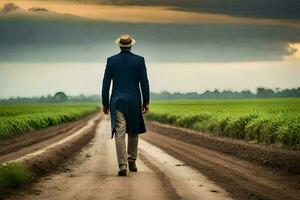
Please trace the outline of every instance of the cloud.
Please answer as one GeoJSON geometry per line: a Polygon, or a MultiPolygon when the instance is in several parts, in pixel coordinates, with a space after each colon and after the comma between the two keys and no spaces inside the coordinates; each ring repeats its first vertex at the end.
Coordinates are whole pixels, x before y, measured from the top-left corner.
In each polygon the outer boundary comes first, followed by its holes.
{"type": "Polygon", "coordinates": [[[132,34],[137,40],[134,50],[142,54],[147,55],[148,59],[154,62],[233,62],[267,60],[281,60],[283,56],[291,54],[288,44],[300,42],[300,30],[289,27],[282,26],[219,24],[141,24],[88,21],[48,20],[39,18],[38,20],[27,19],[24,17],[21,19],[0,19],[0,60],[4,62],[97,62],[104,61],[107,56],[118,52],[118,48],[114,45],[113,41],[121,34],[126,33],[132,34]]]}
{"type": "MultiPolygon", "coordinates": [[[[69,21],[73,20],[73,19],[77,21],[82,20],[87,20],[77,16],[69,14],[61,13],[56,12],[50,9],[45,8],[39,5],[40,4],[35,4],[31,5],[29,1],[28,2],[29,4],[25,6],[18,1],[17,0],[18,4],[12,3],[8,3],[5,1],[1,1],[3,2],[0,2],[0,21],[7,21],[19,19],[25,19],[30,21],[49,20],[69,20],[69,21]],[[4,9],[1,9],[2,5],[4,9]]],[[[1,36],[1,31],[0,34],[1,36]]]]}
{"type": "MultiPolygon", "coordinates": [[[[173,10],[195,12],[215,14],[223,14],[242,17],[263,18],[291,19],[300,19],[300,11],[299,13],[300,1],[298,0],[162,0],[146,0],[148,1],[140,0],[63,0],[65,1],[57,0],[42,0],[44,1],[29,0],[23,1],[25,0],[12,0],[9,2],[15,2],[19,4],[33,4],[37,3],[41,4],[49,2],[54,6],[53,3],[62,4],[68,1],[85,6],[86,5],[104,5],[119,5],[142,6],[165,6],[170,7],[167,9],[173,10]]],[[[1,0],[4,2],[5,0],[1,0]]]]}
{"type": "MultiPolygon", "coordinates": [[[[32,0],[28,1],[24,0],[19,0],[15,2],[22,9],[26,11],[31,10],[27,14],[53,13],[52,17],[56,16],[61,17],[66,14],[88,19],[89,20],[96,20],[116,22],[135,23],[162,23],[197,24],[246,24],[286,26],[292,26],[300,28],[299,20],[275,19],[255,18],[239,17],[221,14],[217,14],[205,12],[192,12],[177,10],[173,7],[151,6],[124,6],[91,4],[91,2],[86,4],[80,3],[72,3],[64,1],[57,1],[56,3],[52,1],[40,1],[32,0]],[[49,10],[49,12],[42,12],[42,10],[49,10]]],[[[0,4],[4,5],[4,3],[10,1],[3,0],[0,4]]],[[[79,2],[85,2],[84,0],[79,2]]],[[[183,7],[179,8],[183,10],[183,7]]]]}
{"type": "Polygon", "coordinates": [[[28,11],[37,12],[48,12],[48,10],[44,8],[34,7],[30,8],[29,7],[28,11]]]}
{"type": "Polygon", "coordinates": [[[300,19],[300,15],[299,11],[300,5],[300,0],[146,0],[148,1],[140,0],[82,0],[79,2],[89,2],[105,4],[122,5],[162,5],[173,6],[177,9],[182,10],[199,11],[203,11],[213,13],[219,13],[232,15],[237,16],[243,16],[263,18],[287,18],[300,19]]]}
{"type": "Polygon", "coordinates": [[[9,14],[13,13],[16,14],[29,14],[35,12],[39,13],[40,12],[50,12],[47,9],[39,7],[32,7],[28,9],[25,9],[21,8],[17,5],[13,3],[4,3],[3,10],[2,8],[2,13],[6,14],[10,13],[9,14]]]}
{"type": "Polygon", "coordinates": [[[3,13],[7,13],[15,11],[21,9],[13,3],[8,3],[6,4],[5,4],[2,10],[3,13]]]}
{"type": "Polygon", "coordinates": [[[300,30],[299,26],[289,24],[280,20],[254,19],[243,18],[220,15],[165,10],[161,7],[140,7],[108,6],[88,4],[75,4],[51,3],[44,1],[23,1],[19,0],[17,5],[26,11],[26,14],[10,17],[0,17],[0,60],[7,62],[15,61],[22,62],[70,62],[74,61],[83,62],[98,62],[118,50],[112,43],[116,37],[123,33],[130,33],[137,37],[138,42],[135,48],[138,52],[149,56],[150,60],[161,62],[233,62],[267,60],[280,60],[291,53],[289,44],[300,43],[300,30]],[[77,15],[93,14],[104,17],[97,20],[90,20],[86,18],[63,14],[61,13],[77,13],[77,15]]]}

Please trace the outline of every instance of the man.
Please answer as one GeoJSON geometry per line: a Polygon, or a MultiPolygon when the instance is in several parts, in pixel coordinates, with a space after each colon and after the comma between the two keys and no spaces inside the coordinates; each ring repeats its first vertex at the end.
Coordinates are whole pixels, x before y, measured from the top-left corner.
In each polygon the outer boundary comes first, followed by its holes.
{"type": "Polygon", "coordinates": [[[119,169],[118,176],[127,176],[127,163],[128,161],[129,170],[133,172],[137,172],[137,167],[135,162],[137,158],[138,138],[138,134],[145,133],[146,131],[143,116],[142,114],[148,113],[149,108],[149,85],[144,57],[132,53],[131,48],[135,41],[130,35],[123,35],[114,42],[122,49],[120,53],[108,58],[104,75],[102,89],[102,95],[103,113],[108,114],[110,109],[112,138],[115,133],[115,140],[119,169]],[[127,132],[128,136],[128,143],[127,154],[126,151],[125,136],[127,132]],[[109,101],[109,93],[111,81],[113,81],[112,93],[109,101]],[[142,100],[140,91],[140,89],[142,93],[142,100]]]}

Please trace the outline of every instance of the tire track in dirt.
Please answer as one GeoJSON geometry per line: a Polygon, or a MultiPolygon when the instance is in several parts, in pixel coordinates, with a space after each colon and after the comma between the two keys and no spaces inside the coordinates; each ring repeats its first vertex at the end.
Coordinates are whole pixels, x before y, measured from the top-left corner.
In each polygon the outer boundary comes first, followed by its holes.
{"type": "Polygon", "coordinates": [[[27,200],[47,199],[52,200],[60,199],[73,200],[107,199],[111,200],[120,199],[150,199],[171,200],[190,199],[230,199],[230,195],[235,199],[292,199],[296,199],[300,196],[299,192],[300,186],[299,176],[289,176],[284,173],[264,167],[221,153],[210,150],[150,131],[141,137],[139,158],[137,164],[139,169],[137,173],[129,172],[127,177],[117,177],[118,172],[114,140],[110,139],[110,125],[107,115],[99,122],[93,140],[73,159],[67,158],[68,162],[54,174],[42,177],[30,187],[11,195],[6,199],[27,200]]]}
{"type": "Polygon", "coordinates": [[[26,189],[11,195],[8,199],[23,200],[33,200],[44,199],[55,200],[59,199],[70,200],[77,200],[106,199],[111,200],[120,199],[141,200],[139,199],[151,200],[155,199],[160,200],[179,200],[183,199],[194,200],[202,199],[207,200],[231,199],[226,192],[211,181],[195,170],[187,166],[176,166],[180,161],[167,154],[158,148],[142,140],[140,142],[140,152],[138,156],[142,158],[137,160],[138,173],[128,172],[128,177],[117,177],[118,168],[117,164],[114,140],[110,139],[110,124],[108,118],[104,116],[97,127],[95,136],[89,144],[74,158],[64,165],[62,169],[53,174],[41,178],[32,186],[26,189]]]}
{"type": "Polygon", "coordinates": [[[63,169],[54,174],[43,177],[31,187],[15,194],[6,199],[38,200],[43,199],[55,200],[59,199],[70,200],[78,200],[105,199],[111,200],[118,199],[131,199],[136,200],[145,199],[154,200],[152,199],[170,200],[172,199],[165,190],[165,186],[159,180],[156,173],[147,166],[139,159],[137,163],[139,170],[137,173],[128,173],[128,177],[118,177],[117,174],[118,169],[117,164],[114,140],[110,139],[110,125],[108,119],[104,118],[98,125],[95,136],[86,148],[83,149],[79,155],[63,167],[63,169]]]}
{"type": "Polygon", "coordinates": [[[55,126],[49,127],[45,129],[31,132],[18,136],[4,140],[0,140],[0,164],[8,161],[13,160],[25,155],[36,151],[42,148],[59,141],[71,135],[85,126],[87,122],[96,116],[101,114],[97,112],[92,114],[91,114],[80,119],[76,121],[66,123],[55,126]]]}
{"type": "Polygon", "coordinates": [[[290,176],[268,168],[256,165],[253,163],[241,160],[227,155],[203,148],[199,146],[186,143],[177,139],[171,138],[155,132],[149,131],[148,133],[142,136],[143,139],[162,149],[171,155],[179,159],[198,170],[219,185],[225,189],[236,199],[276,199],[280,200],[285,199],[299,199],[300,193],[300,183],[298,175],[290,176]]]}

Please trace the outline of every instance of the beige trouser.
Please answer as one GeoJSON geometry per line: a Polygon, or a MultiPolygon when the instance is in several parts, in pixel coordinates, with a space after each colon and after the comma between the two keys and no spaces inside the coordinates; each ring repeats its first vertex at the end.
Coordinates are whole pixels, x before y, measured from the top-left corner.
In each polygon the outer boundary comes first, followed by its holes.
{"type": "Polygon", "coordinates": [[[126,130],[126,121],[124,116],[123,113],[117,110],[116,113],[115,135],[115,140],[117,156],[118,164],[120,169],[126,169],[127,167],[127,160],[129,159],[136,160],[137,156],[138,140],[138,135],[129,135],[128,133],[128,143],[127,154],[126,151],[126,144],[125,140],[126,130]]]}

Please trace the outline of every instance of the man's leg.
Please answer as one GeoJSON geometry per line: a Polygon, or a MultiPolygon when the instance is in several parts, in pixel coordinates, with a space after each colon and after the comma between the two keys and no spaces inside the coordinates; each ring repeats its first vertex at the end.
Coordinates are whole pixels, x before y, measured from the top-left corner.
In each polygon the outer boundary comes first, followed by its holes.
{"type": "Polygon", "coordinates": [[[132,135],[128,134],[128,159],[129,161],[133,161],[137,159],[138,142],[138,134],[134,135],[132,135]]]}
{"type": "Polygon", "coordinates": [[[115,142],[117,155],[118,163],[120,170],[124,170],[127,169],[127,160],[126,145],[125,141],[126,129],[126,121],[124,116],[123,113],[117,110],[116,113],[115,135],[115,142]]]}
{"type": "Polygon", "coordinates": [[[129,170],[135,172],[137,171],[137,167],[135,161],[137,158],[138,142],[138,134],[136,135],[129,135],[128,133],[128,158],[129,170]]]}

